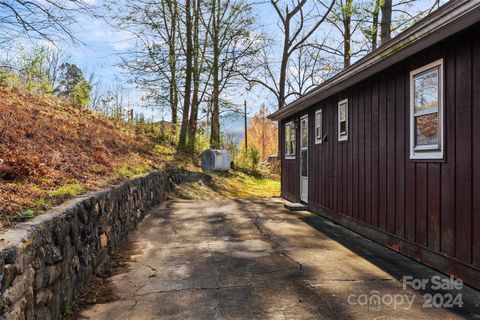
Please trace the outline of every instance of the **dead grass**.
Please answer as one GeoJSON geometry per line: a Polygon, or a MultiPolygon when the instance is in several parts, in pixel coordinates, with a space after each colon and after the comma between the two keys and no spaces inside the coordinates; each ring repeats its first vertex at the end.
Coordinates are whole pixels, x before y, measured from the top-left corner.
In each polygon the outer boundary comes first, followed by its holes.
{"type": "Polygon", "coordinates": [[[116,121],[88,110],[80,110],[69,102],[52,96],[36,94],[9,87],[0,86],[0,213],[3,217],[3,223],[8,225],[11,218],[26,210],[43,211],[70,198],[90,190],[94,190],[124,180],[144,175],[153,170],[163,168],[167,163],[172,165],[182,157],[174,156],[176,150],[170,145],[157,146],[131,126],[120,121],[116,121]]]}
{"type": "MultiPolygon", "coordinates": [[[[178,154],[173,145],[167,143],[161,144],[143,134],[141,130],[121,121],[116,121],[88,110],[80,110],[68,101],[51,96],[31,93],[23,90],[0,85],[0,228],[11,227],[17,222],[31,218],[73,197],[117,183],[123,180],[139,177],[166,166],[177,167],[192,171],[199,171],[196,158],[188,154],[178,154]]],[[[184,185],[178,196],[185,198],[200,199],[269,197],[279,195],[279,182],[271,180],[251,177],[242,173],[233,173],[213,174],[208,186],[199,182],[184,185]]]]}

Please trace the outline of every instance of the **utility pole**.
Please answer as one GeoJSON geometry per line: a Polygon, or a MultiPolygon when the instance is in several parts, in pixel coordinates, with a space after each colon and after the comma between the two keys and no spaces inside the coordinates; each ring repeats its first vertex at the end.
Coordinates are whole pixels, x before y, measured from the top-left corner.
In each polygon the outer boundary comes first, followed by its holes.
{"type": "Polygon", "coordinates": [[[245,99],[244,102],[244,117],[245,137],[245,150],[248,151],[248,146],[247,129],[247,103],[245,99]]]}

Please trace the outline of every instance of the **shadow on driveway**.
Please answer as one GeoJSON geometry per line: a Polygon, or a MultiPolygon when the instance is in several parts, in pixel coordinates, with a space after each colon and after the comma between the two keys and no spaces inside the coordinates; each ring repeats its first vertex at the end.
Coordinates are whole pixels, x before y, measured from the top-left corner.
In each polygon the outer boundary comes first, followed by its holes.
{"type": "Polygon", "coordinates": [[[408,289],[404,290],[398,279],[404,274],[416,274],[422,268],[404,269],[402,265],[415,263],[382,247],[308,212],[290,212],[284,209],[282,201],[274,199],[247,199],[241,200],[189,201],[169,201],[154,209],[131,236],[127,246],[136,248],[129,255],[127,267],[109,278],[106,285],[113,298],[109,301],[93,305],[81,312],[80,318],[89,319],[354,319],[458,319],[472,314],[442,309],[423,309],[420,294],[408,289]],[[406,305],[360,304],[358,298],[373,291],[385,295],[415,297],[408,309],[406,305]]]}

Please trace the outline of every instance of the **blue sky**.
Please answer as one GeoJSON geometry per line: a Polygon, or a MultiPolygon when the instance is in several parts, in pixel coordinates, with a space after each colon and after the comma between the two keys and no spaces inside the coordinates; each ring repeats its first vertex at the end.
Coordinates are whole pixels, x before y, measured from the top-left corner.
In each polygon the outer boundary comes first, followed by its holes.
{"type": "MultiPolygon", "coordinates": [[[[83,44],[79,44],[75,46],[64,44],[62,48],[69,60],[73,63],[77,64],[80,68],[88,73],[94,72],[96,76],[105,84],[120,85],[128,91],[130,106],[135,109],[143,112],[147,118],[151,117],[152,111],[141,107],[145,103],[141,101],[143,93],[140,89],[135,88],[135,85],[128,83],[129,76],[128,72],[118,66],[121,60],[119,54],[135,46],[135,38],[130,34],[125,31],[119,30],[111,26],[108,22],[103,19],[89,16],[80,16],[78,19],[78,24],[73,27],[73,31],[75,35],[83,44]]],[[[236,101],[241,104],[245,98],[249,103],[249,113],[253,113],[264,103],[268,104],[271,103],[262,92],[262,88],[256,88],[253,92],[247,93],[243,90],[232,93],[236,101]]],[[[270,14],[267,5],[256,5],[258,20],[263,22],[257,27],[261,29],[265,28],[271,31],[275,30],[276,26],[276,16],[270,14]]],[[[159,111],[154,111],[155,118],[164,118],[169,121],[170,114],[160,114],[159,111]]],[[[102,8],[100,1],[98,1],[94,4],[100,9],[102,8]]]]}
{"type": "MultiPolygon", "coordinates": [[[[75,46],[68,44],[61,45],[69,61],[75,63],[88,73],[94,72],[96,76],[106,87],[120,85],[128,91],[127,98],[130,107],[134,108],[137,112],[142,111],[148,119],[153,114],[155,118],[169,120],[171,116],[156,110],[152,111],[141,108],[145,104],[141,100],[143,93],[132,84],[128,84],[129,74],[118,66],[120,61],[119,54],[135,47],[135,38],[125,31],[116,29],[100,18],[85,15],[78,17],[78,22],[73,28],[74,35],[83,43],[75,46]]],[[[277,25],[278,21],[277,16],[268,2],[252,2],[257,19],[258,30],[266,31],[276,42],[274,52],[281,52],[280,44],[283,35],[277,25]]],[[[229,92],[230,98],[241,105],[244,99],[248,101],[250,116],[264,104],[273,109],[275,102],[265,89],[257,87],[249,93],[240,88],[234,92],[229,92]]],[[[429,6],[434,0],[423,0],[416,3],[416,9],[422,9],[429,6]]],[[[89,0],[91,4],[95,5],[101,13],[105,10],[102,5],[102,0],[89,0]]],[[[331,32],[328,26],[323,26],[325,32],[331,32]]]]}

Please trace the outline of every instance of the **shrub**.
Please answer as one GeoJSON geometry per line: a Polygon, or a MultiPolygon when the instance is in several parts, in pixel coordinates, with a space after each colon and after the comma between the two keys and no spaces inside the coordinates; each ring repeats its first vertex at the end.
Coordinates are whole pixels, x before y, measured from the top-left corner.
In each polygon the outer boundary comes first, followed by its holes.
{"type": "Polygon", "coordinates": [[[76,105],[83,109],[87,106],[90,100],[91,86],[86,80],[82,80],[74,86],[73,98],[76,105]]]}
{"type": "Polygon", "coordinates": [[[269,174],[268,164],[260,164],[260,154],[259,149],[254,146],[248,148],[248,150],[242,149],[240,153],[236,157],[234,160],[235,166],[238,169],[246,173],[256,175],[264,176],[268,176],[269,174]]]}

